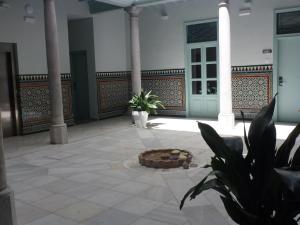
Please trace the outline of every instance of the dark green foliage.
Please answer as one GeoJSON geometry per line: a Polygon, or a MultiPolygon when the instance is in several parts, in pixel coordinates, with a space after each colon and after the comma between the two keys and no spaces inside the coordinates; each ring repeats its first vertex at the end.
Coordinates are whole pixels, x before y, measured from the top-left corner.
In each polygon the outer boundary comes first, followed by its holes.
{"type": "Polygon", "coordinates": [[[146,94],[143,90],[140,95],[134,95],[130,101],[129,102],[129,106],[135,111],[145,111],[151,114],[151,113],[156,114],[156,110],[159,108],[163,108],[164,110],[164,107],[162,103],[156,95],[151,95],[151,91],[150,91],[147,93],[146,94]]]}
{"type": "Polygon", "coordinates": [[[209,166],[212,170],[200,183],[189,190],[184,197],[179,208],[182,208],[187,198],[194,199],[205,190],[212,189],[219,192],[222,201],[228,214],[237,224],[244,225],[297,225],[296,219],[300,214],[300,146],[295,152],[294,147],[297,138],[300,133],[300,122],[280,147],[276,150],[276,130],[272,117],[274,112],[275,102],[275,97],[268,106],[264,107],[252,122],[247,136],[245,128],[244,131],[244,139],[247,149],[246,157],[241,154],[241,140],[227,140],[219,136],[213,128],[206,124],[198,123],[202,136],[215,155],[211,160],[209,166]],[[240,142],[233,145],[232,141],[240,142]]]}

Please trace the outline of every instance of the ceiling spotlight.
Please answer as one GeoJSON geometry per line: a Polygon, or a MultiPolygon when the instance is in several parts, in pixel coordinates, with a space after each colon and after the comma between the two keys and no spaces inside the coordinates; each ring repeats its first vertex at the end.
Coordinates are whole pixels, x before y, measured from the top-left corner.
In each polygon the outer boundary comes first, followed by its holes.
{"type": "Polygon", "coordinates": [[[239,16],[246,16],[251,15],[252,11],[252,0],[244,0],[243,4],[239,11],[239,16]]]}
{"type": "Polygon", "coordinates": [[[26,4],[24,8],[26,13],[26,14],[31,15],[34,13],[34,9],[31,4],[26,4]]]}
{"type": "Polygon", "coordinates": [[[163,4],[160,11],[161,17],[162,20],[167,20],[169,18],[165,4],[164,6],[163,4]]]}
{"type": "Polygon", "coordinates": [[[6,9],[10,8],[9,2],[8,4],[6,1],[0,1],[0,9],[6,9]]]}

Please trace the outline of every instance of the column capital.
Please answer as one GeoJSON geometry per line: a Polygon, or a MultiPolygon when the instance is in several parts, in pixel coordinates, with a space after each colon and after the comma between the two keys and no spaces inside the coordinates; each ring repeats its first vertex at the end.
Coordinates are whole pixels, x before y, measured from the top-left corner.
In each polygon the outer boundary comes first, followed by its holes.
{"type": "Polygon", "coordinates": [[[126,7],[126,12],[132,17],[138,17],[142,11],[142,8],[134,5],[132,6],[131,6],[127,8],[126,7]]]}
{"type": "Polygon", "coordinates": [[[219,7],[228,6],[229,4],[229,0],[219,0],[219,7]]]}

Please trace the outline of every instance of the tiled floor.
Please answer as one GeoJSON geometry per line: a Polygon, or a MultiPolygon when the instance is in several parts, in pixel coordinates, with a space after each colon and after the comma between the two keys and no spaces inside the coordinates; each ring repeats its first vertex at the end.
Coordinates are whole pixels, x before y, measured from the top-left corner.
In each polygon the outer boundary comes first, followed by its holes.
{"type": "Polygon", "coordinates": [[[191,186],[196,184],[208,172],[201,168],[209,159],[210,153],[199,132],[178,131],[158,129],[159,123],[151,129],[138,129],[130,125],[129,118],[122,117],[76,126],[69,128],[69,145],[48,145],[48,132],[19,137],[5,139],[5,149],[7,169],[9,184],[15,192],[18,225],[225,225],[234,224],[228,218],[216,193],[212,192],[207,192],[197,199],[187,203],[183,210],[179,211],[179,203],[185,193],[191,186]],[[190,151],[194,154],[195,162],[200,166],[188,170],[176,169],[170,171],[149,169],[138,166],[137,157],[143,150],[156,148],[182,148],[190,151]]]}

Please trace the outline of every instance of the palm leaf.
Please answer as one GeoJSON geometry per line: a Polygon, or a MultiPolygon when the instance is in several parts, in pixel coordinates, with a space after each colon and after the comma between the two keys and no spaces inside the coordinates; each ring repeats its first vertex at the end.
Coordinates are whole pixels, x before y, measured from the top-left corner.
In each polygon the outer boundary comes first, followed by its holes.
{"type": "Polygon", "coordinates": [[[276,159],[275,163],[277,168],[284,167],[289,165],[289,157],[292,149],[295,144],[295,142],[300,133],[300,122],[293,130],[289,135],[288,137],[280,147],[277,151],[276,155],[276,159]]]}

